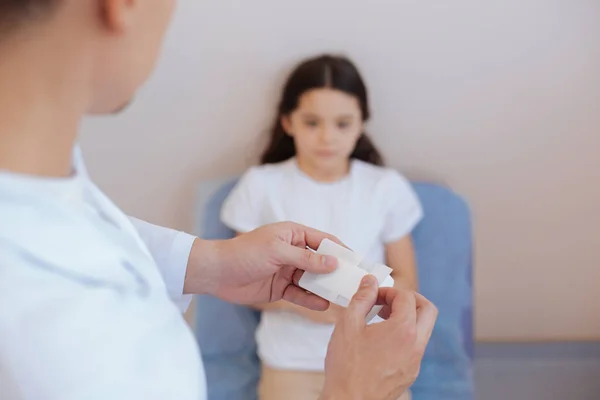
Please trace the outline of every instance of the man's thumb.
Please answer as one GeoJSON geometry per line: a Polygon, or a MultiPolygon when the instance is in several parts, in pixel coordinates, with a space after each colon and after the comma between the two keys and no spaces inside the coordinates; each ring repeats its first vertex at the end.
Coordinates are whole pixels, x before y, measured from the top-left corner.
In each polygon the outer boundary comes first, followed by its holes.
{"type": "Polygon", "coordinates": [[[347,317],[352,320],[353,323],[360,325],[366,325],[366,317],[376,303],[378,294],[378,283],[375,277],[371,275],[367,275],[362,280],[359,288],[353,297],[348,307],[347,313],[347,317]]]}

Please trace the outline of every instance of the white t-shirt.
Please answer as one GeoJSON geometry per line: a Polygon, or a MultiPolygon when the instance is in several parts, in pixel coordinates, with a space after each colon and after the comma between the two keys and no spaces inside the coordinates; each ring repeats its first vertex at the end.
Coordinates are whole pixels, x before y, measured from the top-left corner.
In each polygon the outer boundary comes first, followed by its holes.
{"type": "Polygon", "coordinates": [[[0,172],[0,399],[5,400],[128,400],[205,399],[204,375],[196,343],[190,330],[173,300],[186,307],[181,294],[192,237],[128,218],[89,181],[82,164],[77,167],[77,176],[65,179],[45,179],[0,172]],[[164,264],[160,270],[157,261],[164,264]]]}
{"type": "MultiPolygon", "coordinates": [[[[385,245],[398,240],[409,234],[422,217],[421,206],[409,182],[396,171],[355,160],[351,164],[350,172],[345,178],[333,183],[318,183],[299,170],[295,158],[285,162],[251,168],[241,179],[224,204],[221,217],[224,223],[238,232],[247,232],[269,223],[291,221],[334,234],[355,251],[371,261],[385,263],[385,245]]],[[[257,333],[258,352],[261,360],[270,367],[284,369],[322,371],[328,345],[334,326],[314,323],[297,314],[283,311],[268,311],[263,314],[257,333]]]]}

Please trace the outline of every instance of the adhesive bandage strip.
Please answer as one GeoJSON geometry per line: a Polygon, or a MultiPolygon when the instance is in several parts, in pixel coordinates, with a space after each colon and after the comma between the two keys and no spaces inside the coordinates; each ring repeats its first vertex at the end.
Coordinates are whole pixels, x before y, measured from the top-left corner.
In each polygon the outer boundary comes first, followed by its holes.
{"type": "MultiPolygon", "coordinates": [[[[348,306],[351,299],[358,289],[362,278],[368,274],[371,274],[375,276],[380,286],[393,286],[393,280],[390,276],[392,269],[380,263],[373,263],[365,260],[359,255],[344,247],[337,244],[330,240],[324,239],[315,253],[337,257],[338,263],[338,267],[334,272],[327,274],[317,274],[305,272],[299,282],[299,286],[329,301],[334,304],[344,307],[348,306]]],[[[370,321],[381,310],[381,306],[375,306],[368,316],[366,321],[370,321]]]]}

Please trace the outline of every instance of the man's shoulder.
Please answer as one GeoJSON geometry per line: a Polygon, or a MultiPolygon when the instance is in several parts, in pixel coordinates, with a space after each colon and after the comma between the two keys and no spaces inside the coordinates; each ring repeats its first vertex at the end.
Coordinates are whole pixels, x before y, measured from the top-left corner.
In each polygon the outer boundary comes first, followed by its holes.
{"type": "Polygon", "coordinates": [[[165,390],[173,385],[172,391],[194,388],[191,384],[199,372],[194,357],[196,353],[179,314],[165,294],[156,293],[148,297],[140,296],[134,291],[119,290],[114,282],[106,282],[105,288],[98,282],[35,259],[19,248],[0,240],[0,365],[10,366],[10,371],[0,371],[0,391],[10,399],[22,398],[75,399],[94,397],[116,399],[135,398],[142,389],[138,382],[147,382],[148,392],[145,398],[149,398],[151,390],[165,390]],[[181,359],[191,371],[186,380],[177,382],[179,377],[168,375],[169,368],[177,370],[181,359]],[[162,351],[152,352],[164,348],[173,349],[167,358],[162,351]],[[129,377],[130,381],[114,386],[122,377],[129,377]]]}
{"type": "Polygon", "coordinates": [[[54,288],[63,285],[72,285],[79,286],[129,284],[131,278],[121,266],[118,249],[106,239],[82,213],[60,204],[50,202],[25,200],[18,202],[0,197],[0,271],[0,281],[4,281],[4,285],[10,285],[12,281],[31,286],[38,284],[46,285],[51,281],[54,288]]]}

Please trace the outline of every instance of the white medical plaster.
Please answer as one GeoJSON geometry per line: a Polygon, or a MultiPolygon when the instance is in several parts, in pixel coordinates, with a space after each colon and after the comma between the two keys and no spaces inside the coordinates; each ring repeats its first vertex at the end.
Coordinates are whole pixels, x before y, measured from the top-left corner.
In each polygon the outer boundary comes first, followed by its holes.
{"type": "MultiPolygon", "coordinates": [[[[330,240],[324,239],[315,253],[336,257],[338,261],[338,268],[330,274],[318,274],[305,272],[299,282],[299,286],[339,306],[348,307],[351,299],[359,288],[362,278],[368,274],[375,276],[380,287],[392,287],[394,282],[390,275],[392,269],[382,264],[370,262],[363,259],[360,255],[330,240]]],[[[371,321],[381,310],[382,306],[374,306],[367,317],[367,321],[371,321]]]]}

